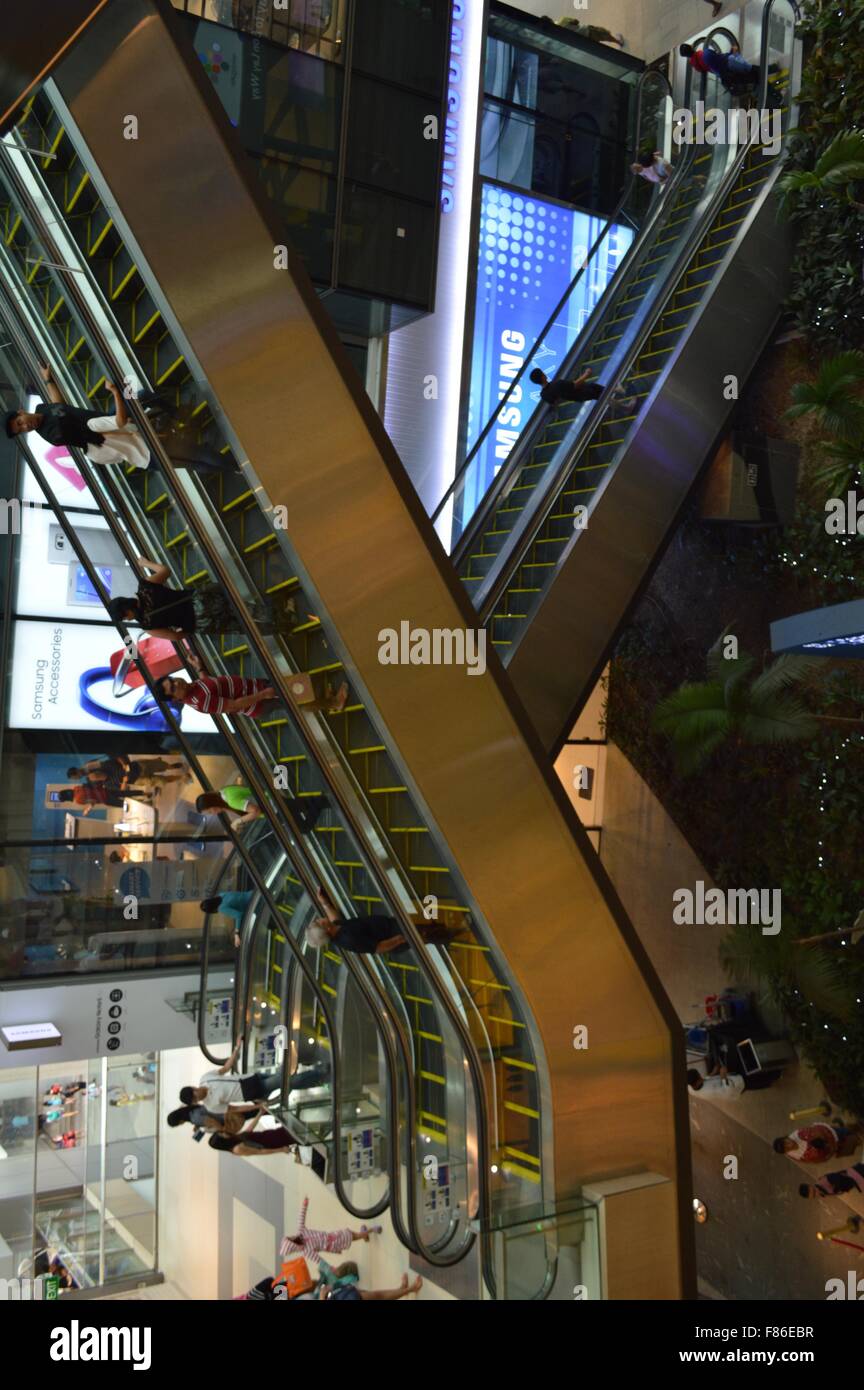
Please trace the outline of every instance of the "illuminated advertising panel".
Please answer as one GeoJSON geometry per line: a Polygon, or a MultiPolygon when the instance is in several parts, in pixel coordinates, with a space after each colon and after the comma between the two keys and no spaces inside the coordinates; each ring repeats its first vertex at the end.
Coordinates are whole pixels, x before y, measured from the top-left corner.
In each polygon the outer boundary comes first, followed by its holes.
{"type": "MultiPolygon", "coordinates": [[[[822,655],[846,659],[864,659],[864,600],[856,599],[797,614],[774,622],[770,625],[771,649],[774,654],[797,653],[817,656],[822,655]]],[[[854,517],[849,518],[853,529],[855,522],[854,517]]]]}
{"type": "MultiPolygon", "coordinates": [[[[18,620],[14,624],[12,670],[8,722],[12,728],[79,730],[130,730],[136,732],[166,732],[169,726],[137,670],[128,671],[125,679],[118,677],[126,655],[117,631],[109,625],[18,620]]],[[[186,707],[178,707],[177,717],[186,732],[214,732],[211,718],[186,707]]],[[[144,644],[162,640],[142,638],[138,645],[153,670],[163,671],[164,654],[144,644]]],[[[169,658],[172,670],[181,668],[172,648],[169,658]]]]}
{"type": "MultiPolygon", "coordinates": [[[[553,309],[570,285],[607,219],[571,209],[530,194],[513,191],[491,182],[482,183],[478,245],[474,331],[472,348],[468,427],[469,446],[476,439],[540,335],[553,309]]],[[[633,240],[633,229],[614,226],[535,355],[535,361],[551,379],[558,375],[570,347],[611,280],[633,240]]],[[[517,387],[482,446],[474,473],[481,496],[497,472],[539,402],[539,388],[527,382],[517,387]]]]}

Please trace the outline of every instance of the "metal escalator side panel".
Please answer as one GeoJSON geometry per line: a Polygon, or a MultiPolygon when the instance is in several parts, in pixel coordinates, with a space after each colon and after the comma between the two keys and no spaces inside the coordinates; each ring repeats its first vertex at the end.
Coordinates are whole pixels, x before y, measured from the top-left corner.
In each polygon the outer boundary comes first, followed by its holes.
{"type": "Polygon", "coordinates": [[[313,592],[336,627],[352,685],[377,710],[399,757],[511,966],[513,983],[532,1015],[554,1127],[553,1159],[556,1194],[563,1199],[596,1177],[646,1168],[678,1184],[679,1222],[654,1234],[667,1298],[693,1291],[686,1093],[678,1022],[549,765],[496,657],[481,675],[453,665],[382,665],[380,634],[407,620],[428,630],[473,630],[476,619],[379,421],[351,369],[299,263],[289,254],[287,271],[273,269],[281,232],[234,151],[204,77],[190,68],[148,0],[125,0],[101,36],[95,63],[75,54],[57,81],[126,221],[130,224],[270,503],[286,505],[291,540],[313,592]],[[132,149],[118,133],[131,105],[142,133],[132,149]],[[589,1049],[573,1048],[574,1028],[589,1028],[589,1049]]]}
{"type": "Polygon", "coordinates": [[[682,336],[638,426],[593,506],[587,527],[571,541],[507,667],[544,745],[554,759],[607,661],[617,633],[657,565],[680,512],[736,406],[723,387],[726,376],[736,375],[740,388],[754,368],[776,324],[787,287],[790,238],[787,225],[778,220],[776,199],[768,191],[743,220],[724,264],[712,282],[696,316],[682,336]]]}

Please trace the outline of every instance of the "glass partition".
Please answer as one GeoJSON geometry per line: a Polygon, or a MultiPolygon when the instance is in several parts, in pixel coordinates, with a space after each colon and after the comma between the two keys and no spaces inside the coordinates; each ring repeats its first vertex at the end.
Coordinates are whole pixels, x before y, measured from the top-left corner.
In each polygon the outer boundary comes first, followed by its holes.
{"type": "Polygon", "coordinates": [[[154,1053],[28,1068],[0,1080],[0,1097],[5,1131],[7,1106],[13,1139],[0,1150],[0,1277],[27,1279],[50,1276],[58,1280],[60,1290],[101,1288],[137,1276],[152,1276],[157,1264],[157,1158],[158,1062],[154,1053]],[[21,1120],[27,1113],[27,1134],[21,1120]]]}
{"type": "MultiPolygon", "coordinates": [[[[532,1219],[512,1221],[503,1220],[493,1224],[490,1231],[498,1282],[496,1296],[499,1301],[521,1301],[543,1299],[554,1301],[596,1302],[603,1297],[599,1209],[584,1198],[565,1203],[548,1213],[541,1211],[532,1219]]],[[[481,1299],[488,1299],[488,1291],[481,1287],[481,1299]]]]}

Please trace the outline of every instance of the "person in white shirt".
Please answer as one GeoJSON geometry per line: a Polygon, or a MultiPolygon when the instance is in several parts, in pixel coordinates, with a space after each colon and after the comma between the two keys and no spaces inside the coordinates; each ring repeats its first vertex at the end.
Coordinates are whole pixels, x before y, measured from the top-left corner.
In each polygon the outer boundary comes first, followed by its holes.
{"type": "Polygon", "coordinates": [[[632,173],[662,187],[665,185],[672,171],[672,166],[662,155],[661,151],[655,151],[651,154],[640,155],[630,167],[632,173]]]}
{"type": "Polygon", "coordinates": [[[252,1072],[242,1075],[229,1075],[233,1070],[242,1047],[243,1041],[241,1037],[232,1055],[221,1068],[204,1074],[197,1087],[183,1087],[179,1093],[182,1106],[202,1106],[210,1115],[218,1118],[224,1116],[230,1107],[253,1110],[257,1101],[266,1100],[279,1086],[277,1072],[252,1072]]]}
{"type": "Polygon", "coordinates": [[[774,1083],[782,1073],[778,1070],[763,1070],[747,1075],[730,1072],[725,1066],[716,1064],[710,1067],[708,1074],[704,1075],[696,1068],[687,1069],[687,1082],[690,1089],[703,1095],[729,1100],[738,1099],[744,1090],[754,1090],[763,1089],[774,1083]]]}
{"type": "Polygon", "coordinates": [[[725,1068],[720,1068],[716,1074],[704,1077],[696,1068],[688,1070],[687,1079],[689,1088],[704,1095],[714,1096],[721,1099],[737,1099],[746,1087],[743,1076],[728,1073],[725,1068]]]}

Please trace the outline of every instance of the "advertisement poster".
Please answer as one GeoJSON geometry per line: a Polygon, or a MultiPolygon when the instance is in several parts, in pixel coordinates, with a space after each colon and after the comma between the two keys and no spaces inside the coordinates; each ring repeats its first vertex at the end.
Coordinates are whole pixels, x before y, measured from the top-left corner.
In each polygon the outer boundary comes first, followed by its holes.
{"type": "MultiPolygon", "coordinates": [[[[99,596],[81,564],[63,528],[50,509],[25,507],[21,510],[16,608],[18,612],[29,615],[106,621],[107,616],[99,596]]],[[[68,522],[88,556],[98,570],[102,584],[111,597],[136,594],[138,580],[102,516],[69,511],[68,522]]]]}
{"type": "MultiPolygon", "coordinates": [[[[553,309],[574,279],[589,250],[605,224],[605,219],[563,207],[532,195],[515,193],[491,182],[483,182],[482,191],[467,438],[470,449],[540,335],[553,309]]],[[[633,230],[620,226],[611,229],[599,253],[553,324],[533,360],[552,378],[558,373],[573,342],[614,275],[632,241],[633,230]]],[[[539,387],[525,381],[519,385],[484,442],[473,470],[475,494],[483,495],[539,402],[539,387]]],[[[472,511],[475,495],[465,500],[472,511]]]]}
{"type": "MultiPolygon", "coordinates": [[[[14,622],[12,674],[8,716],[9,727],[24,729],[94,730],[123,729],[138,732],[165,732],[170,728],[147,688],[135,674],[115,690],[115,673],[125,655],[116,629],[108,625],[20,620],[14,622]]],[[[185,732],[214,732],[211,717],[177,705],[177,718],[185,732]]]]}
{"type": "Polygon", "coordinates": [[[141,905],[190,901],[197,902],[212,896],[216,889],[220,871],[225,867],[222,856],[177,859],[161,858],[154,862],[115,867],[109,879],[113,890],[124,898],[134,896],[141,905]]]}

